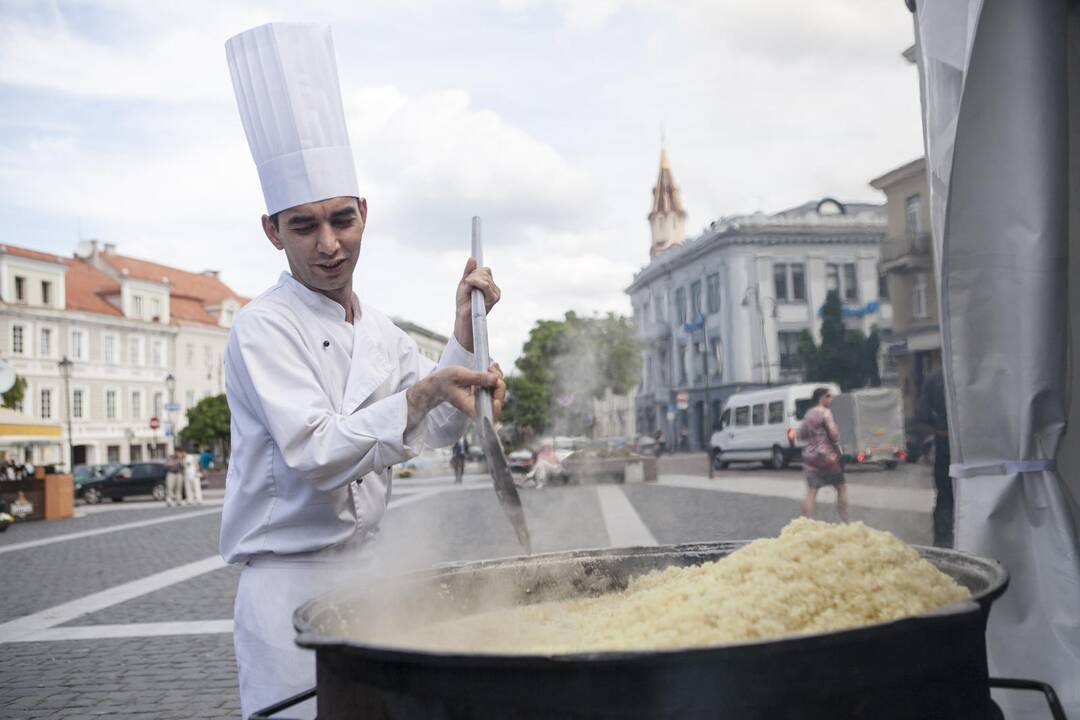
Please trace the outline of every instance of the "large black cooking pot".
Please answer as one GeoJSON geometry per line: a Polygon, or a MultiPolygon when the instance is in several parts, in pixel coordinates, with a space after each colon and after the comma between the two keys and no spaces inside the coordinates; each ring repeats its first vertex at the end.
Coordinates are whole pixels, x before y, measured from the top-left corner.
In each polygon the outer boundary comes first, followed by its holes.
{"type": "Polygon", "coordinates": [[[299,607],[294,616],[299,645],[316,650],[318,719],[499,720],[567,720],[637,718],[768,720],[862,718],[869,720],[986,720],[997,716],[989,694],[984,631],[991,602],[1004,592],[1009,578],[999,563],[949,549],[919,548],[920,554],[971,591],[974,599],[929,614],[863,628],[770,641],[672,651],[595,653],[557,656],[519,656],[423,652],[363,643],[365,628],[411,626],[421,618],[428,621],[454,618],[491,608],[599,594],[624,589],[629,579],[661,567],[691,565],[722,558],[745,543],[720,542],[676,546],[573,552],[453,565],[380,583],[372,588],[333,593],[299,607]]]}

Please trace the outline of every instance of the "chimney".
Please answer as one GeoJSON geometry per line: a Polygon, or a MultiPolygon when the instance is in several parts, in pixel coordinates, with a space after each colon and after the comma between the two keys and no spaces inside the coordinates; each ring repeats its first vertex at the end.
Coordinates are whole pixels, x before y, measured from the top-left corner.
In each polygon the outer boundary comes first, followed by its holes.
{"type": "Polygon", "coordinates": [[[111,242],[105,242],[104,247],[103,254],[114,254],[116,250],[116,244],[111,242]]]}
{"type": "Polygon", "coordinates": [[[215,270],[205,270],[201,273],[205,276],[217,280],[219,277],[219,272],[221,271],[215,270]]]}
{"type": "Polygon", "coordinates": [[[88,239],[84,240],[79,240],[77,246],[75,253],[75,258],[90,258],[97,254],[97,249],[98,241],[94,239],[88,239]]]}

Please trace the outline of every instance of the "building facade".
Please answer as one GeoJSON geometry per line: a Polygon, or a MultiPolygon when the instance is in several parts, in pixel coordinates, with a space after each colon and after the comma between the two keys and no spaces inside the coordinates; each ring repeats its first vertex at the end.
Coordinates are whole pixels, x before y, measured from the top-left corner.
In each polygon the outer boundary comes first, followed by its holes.
{"type": "Polygon", "coordinates": [[[893,337],[886,350],[895,362],[899,385],[903,394],[906,418],[914,416],[924,379],[932,370],[941,366],[941,338],[938,309],[938,295],[934,270],[935,250],[930,227],[929,189],[924,158],[919,158],[872,180],[870,185],[886,194],[887,237],[882,244],[882,268],[886,276],[893,309],[893,337]]]}
{"type": "Polygon", "coordinates": [[[848,325],[868,333],[876,326],[885,333],[891,327],[892,313],[879,270],[880,246],[886,234],[884,207],[825,199],[777,213],[727,217],[714,222],[696,238],[668,245],[641,270],[627,289],[641,340],[643,376],[635,400],[637,432],[650,433],[660,428],[669,446],[690,450],[705,449],[725,399],[737,389],[802,380],[796,343],[804,329],[820,342],[819,311],[829,290],[839,291],[848,325]]]}
{"type": "Polygon", "coordinates": [[[224,391],[222,357],[232,319],[245,301],[211,272],[193,273],[116,254],[114,245],[87,241],[69,258],[7,245],[0,246],[0,355],[28,382],[23,402],[15,410],[25,416],[59,422],[64,429],[63,445],[31,444],[4,448],[10,455],[39,464],[67,465],[70,456],[78,463],[129,462],[164,456],[170,443],[168,433],[184,428],[187,410],[204,397],[224,391]],[[65,358],[71,362],[66,382],[60,363],[65,358]],[[158,418],[158,428],[151,428],[151,418],[158,418]]]}
{"type": "Polygon", "coordinates": [[[402,318],[394,317],[392,322],[416,342],[420,354],[438,364],[438,362],[448,342],[448,337],[402,318]]]}

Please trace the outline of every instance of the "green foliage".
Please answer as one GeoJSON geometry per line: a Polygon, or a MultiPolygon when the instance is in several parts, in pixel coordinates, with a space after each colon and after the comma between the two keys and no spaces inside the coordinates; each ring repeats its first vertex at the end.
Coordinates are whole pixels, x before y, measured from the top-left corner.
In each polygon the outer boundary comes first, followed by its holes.
{"type": "Polygon", "coordinates": [[[179,434],[179,438],[184,445],[197,445],[203,447],[213,447],[217,441],[228,442],[230,435],[230,414],[225,394],[205,398],[187,411],[188,424],[179,434]]]}
{"type": "Polygon", "coordinates": [[[880,386],[880,380],[877,357],[880,345],[880,336],[876,326],[868,338],[860,331],[845,328],[842,315],[842,306],[837,291],[829,291],[822,311],[821,346],[816,345],[809,332],[804,331],[799,338],[797,349],[805,370],[807,382],[836,382],[845,391],[867,386],[880,386]]]}
{"type": "Polygon", "coordinates": [[[17,376],[14,385],[2,395],[2,407],[9,408],[14,408],[15,405],[23,400],[25,393],[27,384],[25,378],[21,376],[17,376]]]}
{"type": "Polygon", "coordinates": [[[636,386],[640,375],[640,350],[632,319],[614,314],[591,318],[580,317],[571,311],[561,320],[540,320],[533,328],[516,363],[518,373],[507,379],[510,396],[504,419],[537,432],[557,431],[561,434],[585,434],[592,421],[592,398],[602,398],[607,388],[619,394],[626,394],[636,386]]]}

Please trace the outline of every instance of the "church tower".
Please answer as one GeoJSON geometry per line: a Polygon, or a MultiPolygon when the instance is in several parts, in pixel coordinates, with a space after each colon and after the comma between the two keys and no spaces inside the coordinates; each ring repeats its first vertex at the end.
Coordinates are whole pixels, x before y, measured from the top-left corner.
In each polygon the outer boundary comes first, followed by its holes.
{"type": "Polygon", "coordinates": [[[685,240],[685,225],[686,213],[682,205],[678,189],[674,182],[665,147],[662,146],[658,179],[653,191],[654,198],[651,212],[648,216],[652,239],[649,257],[654,257],[668,248],[682,244],[685,240]]]}

